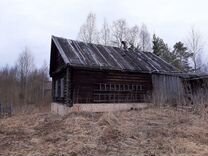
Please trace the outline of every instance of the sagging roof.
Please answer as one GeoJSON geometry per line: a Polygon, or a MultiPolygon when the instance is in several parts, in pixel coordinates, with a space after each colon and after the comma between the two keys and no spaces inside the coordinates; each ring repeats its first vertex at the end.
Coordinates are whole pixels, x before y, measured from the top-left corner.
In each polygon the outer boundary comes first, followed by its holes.
{"type": "Polygon", "coordinates": [[[54,43],[62,57],[65,63],[73,67],[79,67],[95,69],[99,69],[116,70],[122,71],[143,72],[149,72],[147,73],[156,72],[179,72],[179,70],[174,67],[163,60],[157,56],[150,52],[145,52],[129,50],[125,50],[121,48],[88,43],[77,41],[72,40],[59,37],[52,36],[52,42],[54,43]]]}

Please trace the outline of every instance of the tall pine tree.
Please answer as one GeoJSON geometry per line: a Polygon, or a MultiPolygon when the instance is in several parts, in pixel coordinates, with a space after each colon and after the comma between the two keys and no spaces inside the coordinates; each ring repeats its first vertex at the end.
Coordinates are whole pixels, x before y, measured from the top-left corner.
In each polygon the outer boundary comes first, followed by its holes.
{"type": "Polygon", "coordinates": [[[187,47],[185,47],[183,43],[179,41],[180,42],[178,42],[173,46],[174,50],[173,48],[173,53],[178,60],[179,61],[178,66],[179,69],[186,72],[190,71],[192,69],[191,66],[190,67],[188,60],[189,62],[189,57],[190,59],[193,55],[194,54],[187,51],[187,47]]]}
{"type": "Polygon", "coordinates": [[[174,66],[180,70],[185,72],[189,72],[192,69],[189,64],[189,57],[190,59],[193,55],[193,53],[188,52],[187,47],[185,47],[183,43],[179,41],[173,46],[173,50],[172,53],[169,49],[167,44],[162,39],[158,37],[154,34],[153,37],[153,53],[155,54],[167,62],[174,66]]]}
{"type": "Polygon", "coordinates": [[[161,38],[157,37],[154,33],[153,38],[153,53],[161,58],[167,62],[175,66],[176,68],[178,65],[178,61],[175,55],[172,53],[170,51],[167,44],[165,43],[164,42],[161,38]]]}

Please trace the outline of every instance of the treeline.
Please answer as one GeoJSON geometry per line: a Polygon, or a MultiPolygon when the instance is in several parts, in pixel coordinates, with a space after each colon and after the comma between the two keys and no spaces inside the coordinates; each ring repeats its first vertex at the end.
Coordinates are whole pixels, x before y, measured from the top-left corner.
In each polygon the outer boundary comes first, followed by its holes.
{"type": "Polygon", "coordinates": [[[125,19],[120,19],[113,21],[110,25],[105,18],[100,30],[97,28],[96,15],[92,13],[89,13],[85,22],[80,28],[78,35],[78,39],[85,42],[92,43],[101,44],[109,46],[114,46],[121,47],[123,42],[127,43],[127,47],[133,49],[141,51],[150,51],[182,71],[187,72],[207,72],[207,64],[203,64],[201,60],[203,49],[205,43],[203,43],[202,38],[199,32],[194,29],[191,30],[188,37],[185,42],[179,41],[174,44],[173,48],[170,48],[168,44],[164,42],[164,40],[155,34],[151,35],[145,24],[140,25],[129,26],[125,19]]]}
{"type": "Polygon", "coordinates": [[[86,22],[80,27],[80,31],[78,35],[78,38],[83,41],[89,43],[94,43],[112,46],[122,47],[121,41],[126,41],[129,45],[130,46],[134,46],[134,47],[143,51],[147,51],[151,50],[151,39],[150,34],[145,24],[142,24],[141,28],[139,25],[135,25],[132,27],[128,26],[128,24],[125,19],[119,19],[115,21],[113,21],[113,23],[109,25],[106,19],[105,18],[101,28],[102,29],[97,29],[96,19],[96,15],[92,13],[88,13],[90,14],[87,16],[86,22]]]}
{"type": "Polygon", "coordinates": [[[50,91],[48,87],[50,87],[50,83],[48,75],[48,68],[47,63],[43,63],[42,67],[38,68],[36,68],[34,62],[34,58],[29,49],[25,48],[25,49],[19,56],[14,66],[10,66],[6,65],[0,69],[0,103],[3,105],[12,105],[12,107],[19,107],[29,105],[40,105],[49,102],[50,98],[50,91]]]}

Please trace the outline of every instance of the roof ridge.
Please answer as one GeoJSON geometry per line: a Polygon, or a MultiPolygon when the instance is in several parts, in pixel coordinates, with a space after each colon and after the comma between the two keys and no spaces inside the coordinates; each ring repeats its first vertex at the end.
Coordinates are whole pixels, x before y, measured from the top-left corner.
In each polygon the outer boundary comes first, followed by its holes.
{"type": "Polygon", "coordinates": [[[114,48],[118,49],[116,48],[120,49],[125,52],[136,52],[149,53],[153,53],[149,51],[132,50],[130,49],[126,50],[119,47],[108,45],[106,45],[98,43],[91,43],[78,40],[71,39],[57,36],[53,35],[52,34],[52,38],[58,38],[72,41],[73,42],[77,42],[87,44],[95,45],[107,47],[114,48]]]}

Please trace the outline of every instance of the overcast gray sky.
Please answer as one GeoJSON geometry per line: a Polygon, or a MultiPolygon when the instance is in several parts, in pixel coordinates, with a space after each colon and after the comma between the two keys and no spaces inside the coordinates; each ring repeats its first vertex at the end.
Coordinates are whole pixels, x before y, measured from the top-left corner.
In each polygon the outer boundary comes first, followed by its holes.
{"type": "Polygon", "coordinates": [[[0,0],[0,66],[7,64],[12,65],[17,59],[18,55],[24,48],[26,46],[30,49],[35,57],[35,61],[37,65],[42,64],[43,60],[49,61],[50,53],[50,41],[51,35],[55,35],[77,40],[77,33],[78,35],[80,25],[84,22],[88,13],[92,12],[96,14],[98,27],[103,23],[103,19],[106,18],[110,24],[114,20],[121,18],[125,18],[129,24],[131,26],[135,24],[141,25],[142,23],[146,24],[151,33],[155,33],[162,38],[172,47],[174,43],[180,40],[185,41],[189,31],[194,26],[201,34],[205,43],[207,42],[208,36],[208,0],[0,0]]]}

